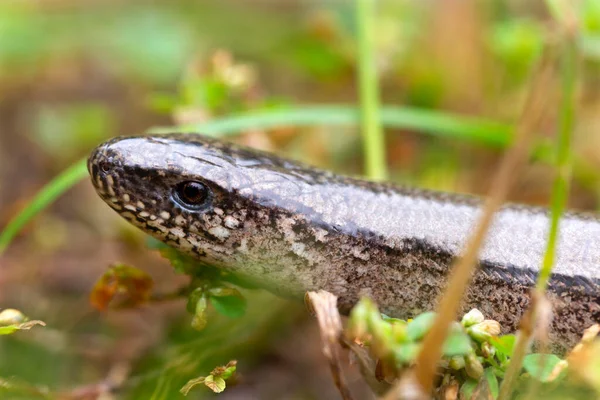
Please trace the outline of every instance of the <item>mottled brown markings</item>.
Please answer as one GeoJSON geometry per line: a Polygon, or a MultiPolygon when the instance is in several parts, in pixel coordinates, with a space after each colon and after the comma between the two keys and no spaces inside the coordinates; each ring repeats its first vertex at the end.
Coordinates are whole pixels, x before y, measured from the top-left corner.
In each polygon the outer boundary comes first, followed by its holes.
{"type": "MultiPolygon", "coordinates": [[[[481,202],[471,196],[443,194],[352,179],[317,170],[264,153],[252,151],[201,137],[174,135],[113,140],[98,148],[90,157],[89,168],[99,195],[124,217],[148,233],[204,262],[232,270],[254,282],[284,296],[301,297],[306,290],[325,289],[338,295],[340,309],[347,311],[363,293],[373,297],[387,314],[403,317],[432,309],[444,288],[449,267],[456,252],[443,242],[454,234],[453,224],[460,225],[461,219],[448,220],[448,215],[469,217],[481,202]],[[397,225],[398,231],[384,231],[379,224],[405,209],[389,208],[390,204],[404,204],[402,199],[411,199],[406,204],[428,215],[430,205],[439,206],[440,217],[446,224],[446,230],[434,237],[402,233],[402,221],[397,225]],[[199,180],[206,184],[214,194],[212,209],[200,213],[183,210],[172,201],[171,194],[174,186],[185,180],[199,180]],[[100,172],[99,164],[108,166],[107,172],[100,172]]],[[[512,259],[509,251],[504,259],[481,259],[482,268],[476,273],[463,308],[478,307],[488,316],[501,322],[506,330],[514,330],[523,311],[529,303],[529,292],[539,267],[534,257],[512,259]]],[[[552,339],[563,348],[576,341],[586,324],[600,320],[598,274],[591,278],[571,269],[563,268],[567,273],[555,273],[550,282],[550,291],[558,316],[553,322],[552,339]]],[[[582,245],[570,245],[571,254],[589,270],[596,261],[599,238],[591,234],[582,245]]],[[[544,209],[532,207],[512,206],[504,210],[523,210],[509,221],[517,232],[528,230],[528,221],[546,214],[544,209]]],[[[570,213],[566,217],[566,222],[588,220],[600,227],[597,218],[570,213]]],[[[519,240],[509,236],[501,244],[507,249],[519,249],[519,240]]],[[[520,239],[531,240],[525,234],[520,239]]]]}

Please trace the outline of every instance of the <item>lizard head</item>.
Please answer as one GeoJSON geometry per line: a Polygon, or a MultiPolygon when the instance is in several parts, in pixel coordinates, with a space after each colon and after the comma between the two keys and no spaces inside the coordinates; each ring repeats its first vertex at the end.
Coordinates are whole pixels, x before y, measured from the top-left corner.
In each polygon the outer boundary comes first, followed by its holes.
{"type": "Polygon", "coordinates": [[[297,193],[304,190],[301,186],[314,184],[319,174],[307,173],[302,165],[269,154],[197,135],[169,134],[162,135],[114,138],[98,146],[89,157],[88,168],[92,182],[99,196],[122,217],[152,236],[184,252],[215,265],[232,266],[232,257],[243,257],[252,236],[262,227],[272,223],[273,208],[295,208],[299,203],[297,193]]]}

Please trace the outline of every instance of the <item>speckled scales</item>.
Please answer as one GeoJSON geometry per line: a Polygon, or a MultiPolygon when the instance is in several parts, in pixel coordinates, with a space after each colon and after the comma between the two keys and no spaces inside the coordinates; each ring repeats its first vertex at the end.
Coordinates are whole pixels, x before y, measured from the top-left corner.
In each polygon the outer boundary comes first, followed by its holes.
{"type": "MultiPolygon", "coordinates": [[[[174,134],[114,139],[98,147],[90,157],[89,166],[92,180],[100,196],[123,217],[150,234],[204,262],[234,271],[281,295],[300,298],[306,290],[325,289],[338,295],[340,309],[347,312],[361,295],[371,296],[388,314],[404,317],[432,309],[443,290],[450,265],[473,230],[480,210],[480,200],[473,197],[398,187],[339,176],[271,155],[195,135],[174,134]],[[201,181],[212,190],[212,201],[204,210],[190,212],[172,200],[173,187],[186,180],[201,181]]],[[[549,223],[546,209],[526,206],[506,206],[498,213],[480,254],[481,267],[475,275],[464,302],[464,310],[475,307],[502,323],[506,330],[514,330],[529,301],[529,293],[542,260],[549,223]]],[[[555,347],[564,349],[577,341],[584,328],[600,320],[600,222],[594,215],[569,213],[562,219],[558,254],[549,292],[556,314],[551,335],[555,347]]]]}

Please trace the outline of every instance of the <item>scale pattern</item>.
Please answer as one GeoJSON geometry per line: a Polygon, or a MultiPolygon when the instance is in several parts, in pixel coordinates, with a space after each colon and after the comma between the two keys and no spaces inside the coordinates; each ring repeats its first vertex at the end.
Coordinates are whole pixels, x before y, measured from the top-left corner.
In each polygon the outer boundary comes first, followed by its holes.
{"type": "MultiPolygon", "coordinates": [[[[197,135],[170,134],[113,139],[99,146],[90,157],[88,166],[93,184],[101,198],[123,217],[146,232],[206,263],[233,271],[281,295],[300,298],[306,290],[325,289],[339,296],[339,308],[346,312],[363,294],[372,297],[386,313],[400,317],[408,317],[433,308],[444,288],[450,263],[458,255],[477,221],[481,200],[470,196],[399,187],[336,175],[276,156],[197,135]],[[210,203],[200,210],[190,211],[179,205],[173,196],[174,187],[184,181],[201,181],[211,190],[210,203]]],[[[476,307],[502,324],[506,330],[514,330],[530,301],[529,293],[541,265],[549,224],[547,209],[509,204],[498,212],[480,254],[480,268],[475,274],[464,303],[463,311],[476,307]]],[[[567,213],[561,221],[556,263],[548,292],[555,312],[551,338],[558,349],[575,344],[584,328],[600,321],[600,220],[592,214],[567,213]]]]}

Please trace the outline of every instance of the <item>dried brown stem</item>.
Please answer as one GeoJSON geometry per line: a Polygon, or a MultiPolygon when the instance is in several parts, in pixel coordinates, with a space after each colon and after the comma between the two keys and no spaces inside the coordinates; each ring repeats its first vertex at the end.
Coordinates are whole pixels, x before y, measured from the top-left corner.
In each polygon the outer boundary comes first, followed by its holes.
{"type": "Polygon", "coordinates": [[[353,398],[345,380],[342,371],[340,359],[340,347],[339,342],[342,335],[342,327],[341,318],[337,306],[337,297],[329,292],[322,291],[316,292],[308,292],[306,298],[309,306],[315,314],[319,323],[320,333],[323,348],[323,352],[328,361],[334,382],[344,400],[352,400],[353,398]]]}
{"type": "Polygon", "coordinates": [[[352,341],[351,341],[344,336],[342,336],[341,341],[342,346],[350,350],[354,357],[353,361],[354,361],[358,364],[362,377],[374,393],[378,395],[381,395],[385,393],[390,389],[391,385],[387,382],[378,380],[376,374],[376,369],[377,363],[369,354],[367,349],[352,341]]]}
{"type": "Polygon", "coordinates": [[[514,145],[506,154],[493,180],[489,197],[485,203],[483,213],[478,223],[474,233],[470,238],[464,250],[462,257],[456,260],[453,266],[447,289],[438,306],[436,321],[431,330],[424,340],[422,351],[418,354],[415,375],[424,395],[431,392],[438,361],[442,353],[442,346],[445,340],[450,324],[455,319],[464,293],[477,262],[479,250],[493,219],[493,215],[500,207],[506,198],[518,172],[526,162],[531,146],[534,132],[538,129],[544,115],[547,89],[550,85],[554,70],[553,58],[546,55],[543,59],[531,85],[522,115],[516,128],[514,145]]]}

